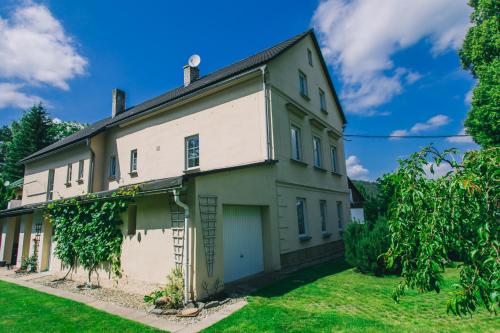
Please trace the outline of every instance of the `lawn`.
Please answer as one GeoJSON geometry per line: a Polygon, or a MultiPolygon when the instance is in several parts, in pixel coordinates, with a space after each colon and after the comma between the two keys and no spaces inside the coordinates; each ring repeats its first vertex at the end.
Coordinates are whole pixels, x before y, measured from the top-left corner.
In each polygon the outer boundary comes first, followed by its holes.
{"type": "Polygon", "coordinates": [[[357,273],[342,261],[336,261],[323,264],[294,273],[287,279],[262,289],[249,299],[249,304],[244,308],[204,331],[207,332],[500,332],[500,319],[482,309],[472,317],[458,318],[446,313],[446,301],[453,289],[451,285],[458,279],[458,271],[450,268],[446,273],[447,284],[440,294],[431,293],[421,294],[410,290],[398,305],[391,298],[391,294],[398,281],[398,277],[388,277],[380,278],[357,273]]]}
{"type": "Polygon", "coordinates": [[[153,328],[106,313],[80,303],[70,300],[35,291],[31,289],[0,281],[0,332],[79,332],[161,332],[153,328]]]}

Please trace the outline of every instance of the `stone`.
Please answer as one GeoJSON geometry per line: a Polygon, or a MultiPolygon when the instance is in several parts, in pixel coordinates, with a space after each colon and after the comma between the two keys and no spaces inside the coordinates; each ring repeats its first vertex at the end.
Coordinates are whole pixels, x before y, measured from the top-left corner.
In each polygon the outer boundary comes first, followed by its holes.
{"type": "Polygon", "coordinates": [[[228,303],[231,299],[232,298],[230,298],[226,298],[218,303],[221,305],[228,303]]]}
{"type": "Polygon", "coordinates": [[[201,310],[202,309],[205,307],[205,303],[203,302],[197,302],[197,308],[201,310]]]}
{"type": "Polygon", "coordinates": [[[155,309],[156,309],[156,306],[154,305],[152,305],[148,307],[146,311],[149,313],[155,309]]]}
{"type": "Polygon", "coordinates": [[[181,317],[193,317],[197,316],[200,311],[199,309],[195,308],[186,308],[184,309],[179,311],[178,316],[181,317]]]}
{"type": "Polygon", "coordinates": [[[194,302],[190,302],[186,304],[184,308],[187,309],[197,308],[196,307],[196,306],[194,302]]]}
{"type": "Polygon", "coordinates": [[[162,315],[164,311],[163,309],[159,308],[155,308],[150,311],[148,312],[151,314],[158,315],[162,315]]]}
{"type": "Polygon", "coordinates": [[[219,306],[220,302],[219,304],[219,301],[211,301],[205,304],[205,309],[207,309],[219,306]]]}
{"type": "Polygon", "coordinates": [[[167,298],[165,297],[161,297],[157,299],[154,303],[157,307],[161,307],[167,304],[167,298]]]}
{"type": "Polygon", "coordinates": [[[163,312],[164,315],[177,315],[179,311],[176,309],[165,309],[163,312]]]}

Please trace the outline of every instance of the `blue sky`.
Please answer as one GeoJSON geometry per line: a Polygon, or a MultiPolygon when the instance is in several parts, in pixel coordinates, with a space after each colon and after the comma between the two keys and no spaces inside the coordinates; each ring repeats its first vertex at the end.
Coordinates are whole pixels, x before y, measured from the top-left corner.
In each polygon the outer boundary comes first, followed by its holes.
{"type": "MultiPolygon", "coordinates": [[[[252,54],[312,27],[316,30],[348,120],[346,134],[459,134],[463,129],[463,123],[468,107],[467,96],[474,84],[470,74],[461,70],[456,50],[460,47],[467,25],[470,11],[465,0],[422,0],[418,1],[382,0],[378,1],[360,0],[300,1],[258,1],[238,3],[234,1],[193,1],[189,2],[159,1],[6,1],[0,3],[0,126],[20,117],[23,108],[40,99],[44,101],[53,117],[90,123],[110,115],[111,89],[119,86],[127,92],[127,105],[131,106],[182,84],[182,68],[191,54],[198,53],[202,56],[201,73],[205,74],[252,54]]],[[[353,139],[345,143],[349,172],[353,178],[374,179],[398,166],[396,160],[431,142],[442,148],[454,146],[464,150],[474,148],[474,144],[463,138],[453,140],[353,139]]]]}

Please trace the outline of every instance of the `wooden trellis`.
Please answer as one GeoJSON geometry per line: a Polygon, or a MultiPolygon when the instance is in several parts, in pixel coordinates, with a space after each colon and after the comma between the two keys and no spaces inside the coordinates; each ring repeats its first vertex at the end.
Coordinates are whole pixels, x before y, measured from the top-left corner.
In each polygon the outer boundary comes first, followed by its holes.
{"type": "Polygon", "coordinates": [[[199,196],[199,206],[202,229],[205,254],[208,275],[209,277],[213,276],[213,270],[215,258],[216,225],[217,197],[215,196],[199,196]]]}
{"type": "MultiPolygon", "coordinates": [[[[175,203],[173,195],[170,198],[170,212],[172,224],[173,249],[174,251],[174,261],[177,268],[182,268],[184,249],[184,210],[175,203]]],[[[183,199],[181,195],[181,200],[184,201],[184,197],[183,199]]]]}

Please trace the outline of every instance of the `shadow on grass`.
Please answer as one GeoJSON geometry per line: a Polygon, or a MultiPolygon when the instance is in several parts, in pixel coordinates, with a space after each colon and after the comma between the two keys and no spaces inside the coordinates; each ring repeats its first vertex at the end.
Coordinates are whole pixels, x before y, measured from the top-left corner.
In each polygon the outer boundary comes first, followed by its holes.
{"type": "Polygon", "coordinates": [[[320,264],[302,269],[292,273],[288,276],[262,288],[253,293],[252,296],[257,296],[269,298],[282,296],[296,289],[330,275],[342,272],[352,267],[342,258],[330,261],[320,264]]]}

